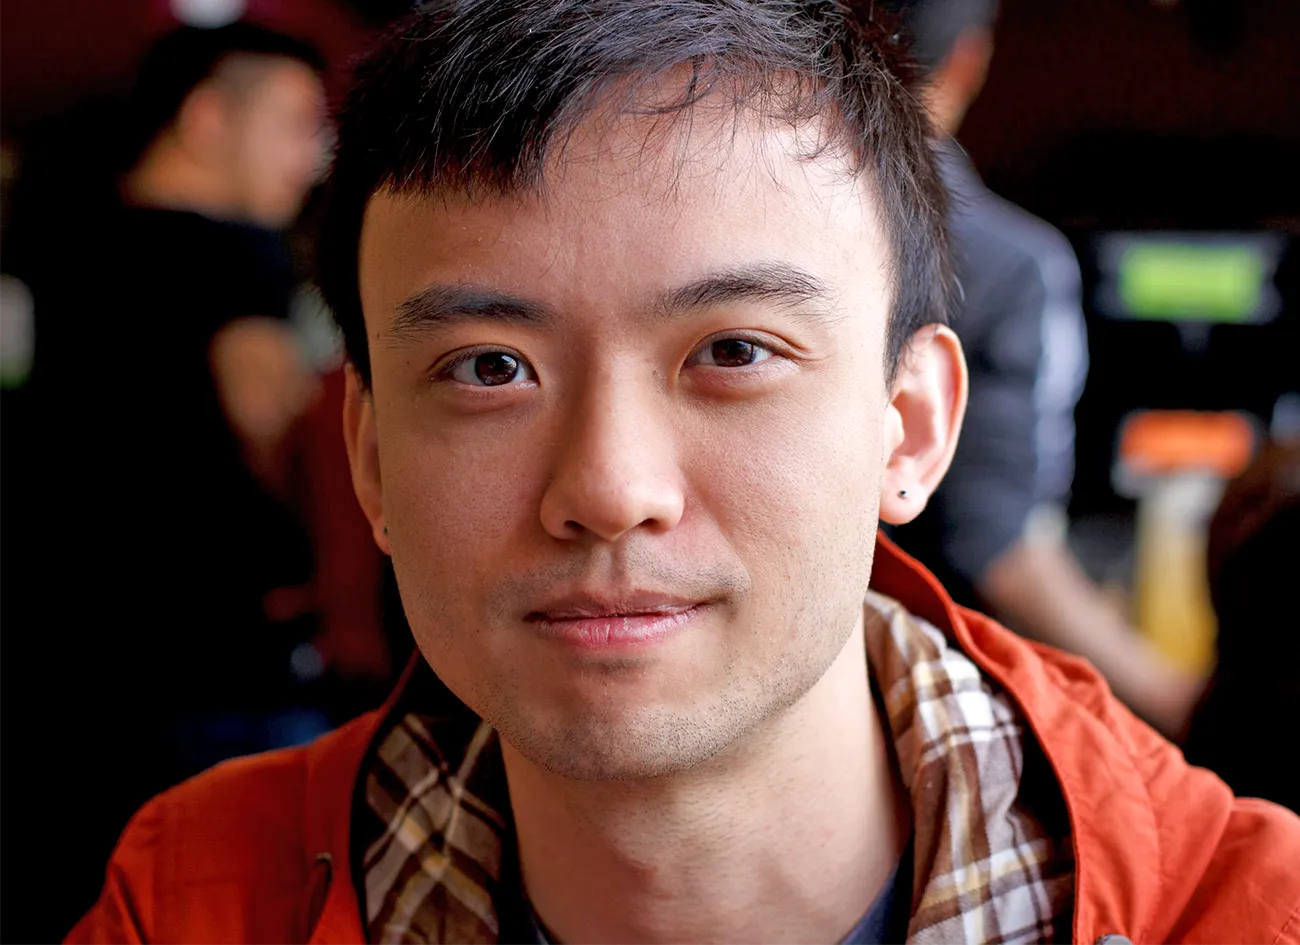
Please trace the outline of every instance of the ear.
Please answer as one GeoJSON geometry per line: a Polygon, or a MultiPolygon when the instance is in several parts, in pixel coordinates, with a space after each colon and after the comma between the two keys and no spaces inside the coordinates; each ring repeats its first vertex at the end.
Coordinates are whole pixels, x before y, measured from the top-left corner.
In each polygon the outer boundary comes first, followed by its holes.
{"type": "Polygon", "coordinates": [[[978,96],[986,80],[993,52],[993,35],[991,29],[980,27],[969,27],[961,32],[956,39],[945,66],[949,78],[967,105],[978,96]]]}
{"type": "Polygon", "coordinates": [[[924,87],[923,95],[928,109],[938,128],[948,134],[955,134],[961,124],[966,112],[983,87],[993,50],[992,30],[981,27],[969,27],[958,35],[944,60],[932,71],[924,87]]]}
{"type": "Polygon", "coordinates": [[[355,492],[363,512],[370,523],[374,540],[383,553],[391,555],[384,511],[375,414],[372,394],[363,384],[353,365],[349,363],[345,367],[346,384],[343,414],[343,431],[355,492]]]}
{"type": "Polygon", "coordinates": [[[885,418],[884,447],[886,451],[879,514],[883,521],[896,525],[908,522],[918,516],[950,465],[958,440],[967,400],[967,370],[960,343],[950,328],[931,324],[916,332],[902,353],[885,418]]]}

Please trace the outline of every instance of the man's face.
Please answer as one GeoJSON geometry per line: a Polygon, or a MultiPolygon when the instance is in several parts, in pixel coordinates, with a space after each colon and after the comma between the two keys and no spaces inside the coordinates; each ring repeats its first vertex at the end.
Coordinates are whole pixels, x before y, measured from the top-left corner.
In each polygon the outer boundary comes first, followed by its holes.
{"type": "Polygon", "coordinates": [[[300,211],[304,197],[321,171],[324,149],[325,96],[320,79],[308,66],[287,58],[258,65],[258,76],[232,102],[230,158],[244,209],[251,220],[271,228],[281,228],[291,223],[300,211]]]}
{"type": "Polygon", "coordinates": [[[353,451],[358,490],[377,529],[385,528],[407,615],[423,655],[450,689],[528,759],[563,775],[591,778],[645,777],[679,771],[707,760],[793,705],[820,679],[860,620],[876,534],[878,490],[888,444],[883,352],[888,308],[887,249],[869,197],[832,157],[806,161],[792,131],[698,111],[690,132],[654,130],[648,117],[581,129],[548,180],[544,199],[524,194],[481,202],[378,195],[370,203],[361,239],[360,280],[373,368],[372,404],[362,404],[353,451]]]}

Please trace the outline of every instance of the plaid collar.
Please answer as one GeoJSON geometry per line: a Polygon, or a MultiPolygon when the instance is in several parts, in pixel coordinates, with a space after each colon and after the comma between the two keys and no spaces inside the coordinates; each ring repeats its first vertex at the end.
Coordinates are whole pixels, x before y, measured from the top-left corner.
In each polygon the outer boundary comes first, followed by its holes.
{"type": "MultiPolygon", "coordinates": [[[[990,680],[942,632],[889,598],[870,592],[865,603],[868,662],[884,700],[903,782],[911,797],[914,821],[912,899],[908,943],[1028,943],[1070,937],[1075,870],[1069,824],[1059,784],[1009,697],[990,680]]],[[[387,721],[363,770],[364,792],[355,827],[368,940],[377,943],[488,943],[514,938],[520,930],[502,926],[519,900],[516,857],[505,775],[496,733],[446,690],[425,666],[387,721]]]]}

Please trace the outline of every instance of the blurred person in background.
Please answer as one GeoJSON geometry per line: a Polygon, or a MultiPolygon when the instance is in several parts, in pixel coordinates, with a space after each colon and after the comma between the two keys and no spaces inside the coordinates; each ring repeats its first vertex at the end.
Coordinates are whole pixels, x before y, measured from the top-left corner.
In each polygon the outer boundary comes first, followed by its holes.
{"type": "MultiPolygon", "coordinates": [[[[267,491],[283,495],[286,490],[286,436],[314,397],[314,384],[285,322],[295,281],[280,231],[293,222],[323,163],[324,95],[320,74],[324,64],[308,45],[246,23],[214,29],[183,27],[160,40],[149,53],[140,74],[132,108],[133,136],[143,144],[137,160],[121,180],[122,211],[111,218],[109,236],[120,249],[111,265],[124,277],[124,321],[160,331],[158,352],[203,352],[209,370],[195,372],[214,392],[226,425],[235,437],[244,462],[267,491]]],[[[84,351],[85,315],[66,326],[84,351]]],[[[110,338],[122,327],[107,319],[110,338]]]]}
{"type": "MultiPolygon", "coordinates": [[[[21,502],[29,511],[22,565],[7,562],[6,579],[23,574],[23,651],[32,669],[56,667],[61,683],[22,734],[36,744],[13,756],[41,774],[40,804],[59,811],[63,826],[40,826],[46,850],[79,849],[74,868],[58,867],[67,884],[65,908],[79,912],[93,895],[112,844],[133,809],[152,794],[226,757],[301,742],[332,727],[311,685],[321,674],[320,656],[308,644],[318,629],[312,600],[313,550],[300,510],[302,421],[318,397],[318,385],[286,320],[296,283],[281,230],[293,222],[323,166],[326,125],[322,59],[306,43],[244,22],[214,29],[182,28],[161,38],[145,57],[129,107],[127,161],[116,188],[45,221],[45,242],[28,247],[39,327],[34,382],[39,393],[41,433],[30,458],[36,480],[21,502]],[[77,731],[78,751],[63,743],[77,731]]],[[[74,154],[89,170],[114,150],[110,140],[88,136],[74,154]]],[[[7,605],[11,636],[19,621],[7,605]]]]}
{"type": "Polygon", "coordinates": [[[294,221],[323,164],[324,94],[321,77],[324,64],[317,53],[303,42],[243,22],[216,29],[184,27],[159,40],[147,57],[140,74],[135,99],[136,134],[144,137],[143,149],[124,183],[129,204],[193,212],[212,220],[251,224],[270,230],[282,230],[294,221]]]}
{"type": "Polygon", "coordinates": [[[1204,696],[1194,711],[1184,750],[1189,761],[1213,769],[1239,794],[1269,799],[1300,812],[1300,763],[1283,745],[1295,741],[1291,727],[1300,716],[1300,635],[1292,598],[1300,552],[1300,439],[1268,444],[1245,471],[1229,485],[1210,523],[1207,563],[1210,592],[1218,623],[1217,666],[1204,696]]]}
{"type": "Polygon", "coordinates": [[[987,609],[1013,629],[1091,660],[1123,701],[1170,736],[1182,733],[1202,681],[1172,666],[1127,623],[1084,572],[1064,540],[1064,512],[1073,473],[1074,412],[1087,371],[1087,353],[1078,264],[1063,233],[988,190],[954,137],[982,87],[992,55],[997,0],[895,0],[893,6],[902,13],[917,62],[926,71],[925,104],[941,137],[940,168],[951,197],[949,229],[962,296],[952,324],[963,345],[970,371],[970,402],[952,466],[924,513],[913,523],[894,533],[901,545],[928,566],[962,603],[987,609]]]}

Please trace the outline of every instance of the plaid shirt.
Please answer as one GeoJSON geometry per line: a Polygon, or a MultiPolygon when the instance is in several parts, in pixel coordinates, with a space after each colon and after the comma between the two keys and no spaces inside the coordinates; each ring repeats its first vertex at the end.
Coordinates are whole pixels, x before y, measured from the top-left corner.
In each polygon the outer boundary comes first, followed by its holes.
{"type": "MultiPolygon", "coordinates": [[[[915,829],[910,942],[1023,943],[1070,938],[1074,869],[1069,823],[1056,777],[1010,701],[942,632],[874,591],[865,601],[868,662],[884,700],[902,778],[911,798],[915,829]]],[[[418,686],[419,696],[400,707],[365,768],[365,800],[358,825],[369,941],[382,943],[495,942],[503,936],[502,909],[518,900],[516,854],[503,766],[496,734],[426,672],[418,686]]]]}

